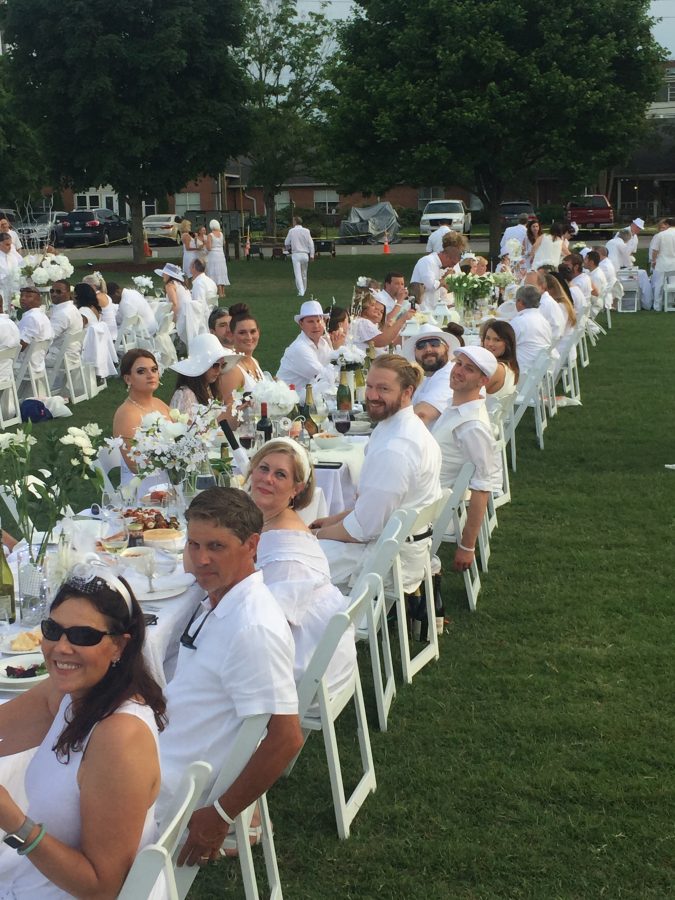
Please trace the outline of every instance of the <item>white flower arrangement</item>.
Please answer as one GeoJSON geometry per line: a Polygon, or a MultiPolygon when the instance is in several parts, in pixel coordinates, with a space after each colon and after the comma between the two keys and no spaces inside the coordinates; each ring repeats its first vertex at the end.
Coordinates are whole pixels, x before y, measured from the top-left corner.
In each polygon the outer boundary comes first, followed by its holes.
{"type": "Polygon", "coordinates": [[[255,384],[251,393],[253,400],[258,404],[263,402],[267,403],[269,413],[275,415],[287,415],[299,401],[298,393],[290,388],[286,383],[280,380],[274,380],[267,377],[255,384]]]}
{"type": "Polygon", "coordinates": [[[515,281],[514,275],[510,272],[503,271],[498,273],[493,273],[491,276],[494,286],[503,289],[515,281]]]}
{"type": "Polygon", "coordinates": [[[360,288],[367,288],[370,282],[370,278],[366,276],[359,276],[356,281],[356,286],[360,288]]]}
{"type": "Polygon", "coordinates": [[[506,241],[506,249],[511,260],[514,261],[521,259],[523,255],[523,249],[522,244],[523,243],[514,238],[512,238],[506,241]]]}
{"type": "Polygon", "coordinates": [[[68,258],[62,254],[46,254],[33,254],[23,257],[20,267],[21,276],[33,282],[38,287],[69,278],[73,274],[74,269],[68,258]]]}
{"type": "Polygon", "coordinates": [[[349,371],[361,367],[364,363],[366,356],[366,352],[352,343],[347,343],[339,349],[336,361],[339,366],[349,371]]]}
{"type": "Polygon", "coordinates": [[[145,296],[154,291],[155,286],[153,280],[150,276],[142,275],[131,278],[134,284],[141,294],[145,296]]]}
{"type": "Polygon", "coordinates": [[[153,471],[162,470],[166,472],[172,484],[178,484],[188,475],[199,471],[204,462],[208,462],[210,448],[218,432],[216,417],[217,410],[210,406],[200,408],[192,421],[188,421],[188,416],[172,408],[168,419],[157,412],[149,413],[143,417],[132,440],[129,455],[141,473],[146,474],[153,471]]]}

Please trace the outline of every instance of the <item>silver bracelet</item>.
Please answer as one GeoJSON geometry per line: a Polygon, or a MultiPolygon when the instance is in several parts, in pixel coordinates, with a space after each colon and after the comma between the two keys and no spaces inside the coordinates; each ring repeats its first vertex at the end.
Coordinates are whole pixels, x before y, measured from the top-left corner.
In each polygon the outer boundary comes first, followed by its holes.
{"type": "Polygon", "coordinates": [[[466,552],[475,553],[475,547],[473,548],[469,548],[460,543],[458,543],[458,548],[461,549],[466,552]]]}
{"type": "Polygon", "coordinates": [[[218,799],[213,804],[216,811],[220,817],[222,819],[230,826],[234,825],[234,819],[229,816],[224,810],[221,805],[218,799]]]}

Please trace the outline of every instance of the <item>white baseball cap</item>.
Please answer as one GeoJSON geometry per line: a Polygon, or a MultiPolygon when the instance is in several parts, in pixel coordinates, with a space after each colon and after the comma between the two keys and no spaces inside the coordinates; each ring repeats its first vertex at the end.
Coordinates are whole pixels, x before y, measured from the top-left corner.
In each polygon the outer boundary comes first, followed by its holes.
{"type": "Polygon", "coordinates": [[[476,346],[470,345],[454,350],[453,355],[455,357],[462,354],[469,358],[488,378],[492,377],[496,371],[498,363],[497,358],[488,350],[480,346],[476,346]]]}

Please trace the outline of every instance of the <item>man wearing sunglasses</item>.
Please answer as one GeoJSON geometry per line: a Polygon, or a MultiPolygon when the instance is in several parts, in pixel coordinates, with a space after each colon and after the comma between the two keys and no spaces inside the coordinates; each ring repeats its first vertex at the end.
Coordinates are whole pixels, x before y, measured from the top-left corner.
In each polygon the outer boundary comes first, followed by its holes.
{"type": "MultiPolygon", "coordinates": [[[[50,346],[46,358],[46,364],[47,368],[53,368],[61,352],[62,346],[66,335],[77,334],[82,335],[82,316],[73,303],[70,286],[66,280],[54,281],[50,289],[51,307],[49,318],[54,336],[54,340],[50,346]]],[[[81,342],[76,342],[70,346],[67,352],[67,361],[69,365],[76,365],[81,351],[81,342]]],[[[65,369],[56,372],[52,380],[52,388],[57,391],[64,383],[65,369]]]]}
{"type": "Polygon", "coordinates": [[[452,391],[450,387],[450,372],[454,363],[450,359],[450,352],[460,347],[460,342],[456,337],[445,332],[436,326],[423,324],[417,334],[407,339],[404,344],[402,354],[410,361],[419,363],[426,376],[413,395],[413,406],[415,414],[429,427],[436,421],[452,400],[452,391]]]}
{"type": "Polygon", "coordinates": [[[191,818],[188,838],[179,857],[178,864],[201,865],[216,859],[233,819],[273,784],[302,747],[303,739],[297,712],[298,703],[293,671],[295,651],[291,632],[282,611],[255,568],[255,557],[263,519],[249,495],[231,488],[210,488],[194,498],[187,512],[188,538],[185,553],[185,569],[193,573],[206,596],[202,605],[196,609],[181,638],[176,674],[166,690],[169,724],[160,741],[163,782],[158,805],[160,817],[191,760],[204,759],[213,765],[211,786],[225,765],[244,719],[257,714],[271,714],[266,735],[240,775],[214,805],[198,809],[191,818]]]}

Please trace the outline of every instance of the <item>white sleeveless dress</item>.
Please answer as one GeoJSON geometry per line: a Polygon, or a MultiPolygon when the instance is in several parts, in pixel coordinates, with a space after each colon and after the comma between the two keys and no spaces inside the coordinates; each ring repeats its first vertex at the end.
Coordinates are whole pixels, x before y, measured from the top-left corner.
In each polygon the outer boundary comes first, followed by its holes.
{"type": "Polygon", "coordinates": [[[116,341],[118,333],[118,329],[116,317],[117,308],[108,297],[109,302],[107,306],[103,307],[101,312],[100,321],[104,323],[108,329],[110,333],[112,341],[116,341]]]}
{"type": "MultiPolygon", "coordinates": [[[[26,792],[29,800],[27,815],[35,821],[43,823],[48,834],[71,847],[79,849],[81,842],[80,793],[77,779],[80,764],[91,733],[84,742],[83,751],[71,752],[68,763],[59,762],[52,747],[65,726],[65,715],[72,699],[67,694],[62,701],[53,723],[30,763],[26,773],[26,792]]],[[[48,880],[27,858],[17,856],[17,866],[11,871],[12,880],[0,887],[0,900],[63,900],[72,896],[48,880]]],[[[151,731],[158,751],[158,733],[152,709],[133,701],[126,701],[114,714],[129,714],[141,719],[151,731]]],[[[151,843],[157,836],[154,803],[147,811],[139,848],[151,843]]]]}
{"type": "Polygon", "coordinates": [[[217,285],[230,286],[228,275],[227,264],[224,252],[224,239],[222,233],[218,234],[211,232],[211,249],[207,252],[206,267],[206,273],[217,285]]]}
{"type": "Polygon", "coordinates": [[[552,265],[557,269],[560,262],[563,243],[561,239],[554,240],[550,234],[544,234],[541,242],[534,255],[531,267],[534,271],[543,265],[552,265]]]}

